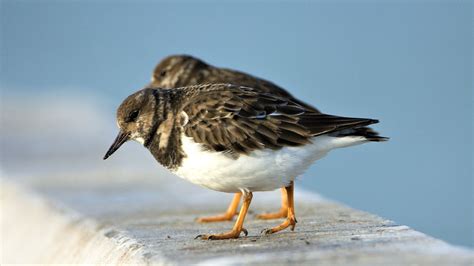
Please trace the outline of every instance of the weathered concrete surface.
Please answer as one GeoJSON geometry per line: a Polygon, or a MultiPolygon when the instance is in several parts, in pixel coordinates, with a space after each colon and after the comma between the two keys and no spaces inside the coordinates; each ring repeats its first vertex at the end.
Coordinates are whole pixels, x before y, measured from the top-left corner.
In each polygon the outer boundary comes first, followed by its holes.
{"type": "MultiPolygon", "coordinates": [[[[197,224],[193,221],[196,216],[214,214],[225,209],[232,196],[199,188],[168,174],[140,144],[131,142],[125,145],[108,161],[100,160],[116,134],[114,111],[103,109],[104,102],[93,97],[55,93],[54,95],[3,99],[0,120],[0,264],[13,263],[79,263],[112,264],[154,263],[185,264],[193,263],[208,264],[287,264],[291,263],[329,265],[398,265],[473,265],[473,251],[455,247],[379,217],[345,207],[317,196],[299,191],[301,184],[296,182],[297,223],[296,232],[285,231],[271,236],[260,236],[259,232],[264,228],[275,225],[280,221],[258,221],[250,214],[245,225],[249,232],[249,237],[226,241],[204,241],[192,239],[198,234],[228,230],[233,223],[197,224]],[[3,182],[1,177],[9,179],[3,182]]],[[[276,210],[279,206],[279,192],[255,193],[251,209],[254,213],[265,210],[276,210]]]]}
{"type": "MultiPolygon", "coordinates": [[[[20,186],[4,180],[1,186],[1,263],[104,263],[123,264],[132,263],[155,264],[258,264],[364,265],[474,265],[474,251],[456,247],[380,217],[347,207],[300,190],[296,191],[296,211],[298,222],[295,232],[285,231],[271,236],[260,236],[260,230],[275,225],[281,221],[260,221],[249,215],[245,224],[250,236],[234,240],[216,241],[193,240],[196,234],[225,231],[233,227],[231,222],[204,224],[195,224],[194,219],[201,215],[210,215],[225,210],[231,195],[204,190],[163,173],[161,178],[140,176],[127,179],[110,179],[91,176],[87,179],[42,178],[40,183],[28,179],[20,186]]],[[[280,201],[278,192],[255,193],[251,209],[254,213],[266,210],[277,210],[280,201]]]]}

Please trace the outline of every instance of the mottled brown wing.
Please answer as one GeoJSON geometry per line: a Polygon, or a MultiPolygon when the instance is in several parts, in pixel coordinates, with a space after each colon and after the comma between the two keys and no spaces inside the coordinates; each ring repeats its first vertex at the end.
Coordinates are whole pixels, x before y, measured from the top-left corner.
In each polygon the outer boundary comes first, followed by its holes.
{"type": "Polygon", "coordinates": [[[261,92],[270,93],[282,97],[287,98],[305,108],[315,113],[320,113],[320,111],[314,107],[304,102],[297,99],[287,91],[279,86],[271,82],[264,79],[259,78],[246,73],[234,70],[222,68],[214,68],[216,73],[212,73],[208,77],[216,79],[211,83],[229,83],[241,86],[249,87],[261,92]]]}
{"type": "Polygon", "coordinates": [[[316,108],[295,98],[286,90],[271,82],[246,73],[230,69],[215,67],[197,58],[187,55],[174,55],[164,59],[154,68],[153,77],[152,85],[165,88],[174,88],[190,86],[202,84],[214,84],[223,83],[249,87],[260,92],[267,92],[282,97],[288,98],[309,110],[315,112],[319,112],[316,108]]]}
{"type": "Polygon", "coordinates": [[[285,146],[300,146],[311,142],[312,137],[323,134],[350,128],[364,126],[372,123],[376,120],[332,116],[314,112],[288,99],[271,94],[257,91],[249,88],[226,84],[211,84],[182,88],[184,98],[181,109],[188,115],[188,121],[184,128],[185,134],[193,138],[195,142],[203,144],[207,149],[214,151],[224,151],[233,154],[247,154],[254,150],[266,148],[273,149],[278,149],[285,146]]]}

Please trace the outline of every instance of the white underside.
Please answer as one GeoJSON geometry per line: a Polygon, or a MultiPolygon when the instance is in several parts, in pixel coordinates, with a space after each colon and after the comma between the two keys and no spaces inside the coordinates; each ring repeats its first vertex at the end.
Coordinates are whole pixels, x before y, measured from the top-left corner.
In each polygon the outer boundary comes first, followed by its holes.
{"type": "Polygon", "coordinates": [[[365,137],[333,137],[325,135],[312,138],[312,143],[301,147],[286,147],[279,150],[260,150],[252,152],[250,155],[242,155],[235,159],[220,152],[212,152],[204,150],[201,145],[196,143],[190,138],[183,135],[182,138],[183,149],[186,155],[180,168],[175,171],[176,175],[191,182],[213,190],[225,192],[258,191],[265,191],[274,190],[287,185],[298,176],[302,174],[313,162],[323,157],[332,149],[350,146],[366,142],[365,137]]]}

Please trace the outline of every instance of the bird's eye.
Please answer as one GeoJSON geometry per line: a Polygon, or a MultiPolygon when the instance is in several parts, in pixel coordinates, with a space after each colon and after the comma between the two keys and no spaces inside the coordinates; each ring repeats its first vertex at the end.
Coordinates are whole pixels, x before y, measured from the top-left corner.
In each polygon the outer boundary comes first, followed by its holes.
{"type": "Polygon", "coordinates": [[[139,110],[135,110],[133,111],[129,114],[129,115],[127,119],[127,122],[131,122],[136,120],[139,114],[139,110]]]}
{"type": "Polygon", "coordinates": [[[160,77],[162,77],[166,76],[167,72],[166,70],[162,70],[160,73],[160,77]]]}

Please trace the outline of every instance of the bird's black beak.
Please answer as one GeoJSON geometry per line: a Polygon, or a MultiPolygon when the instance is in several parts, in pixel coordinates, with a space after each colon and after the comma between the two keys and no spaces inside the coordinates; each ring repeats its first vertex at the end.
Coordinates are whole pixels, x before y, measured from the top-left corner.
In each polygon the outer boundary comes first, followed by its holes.
{"type": "Polygon", "coordinates": [[[103,159],[105,160],[110,156],[117,150],[119,149],[121,145],[128,141],[130,136],[129,133],[127,133],[122,131],[121,130],[115,140],[106,153],[103,159]]]}

